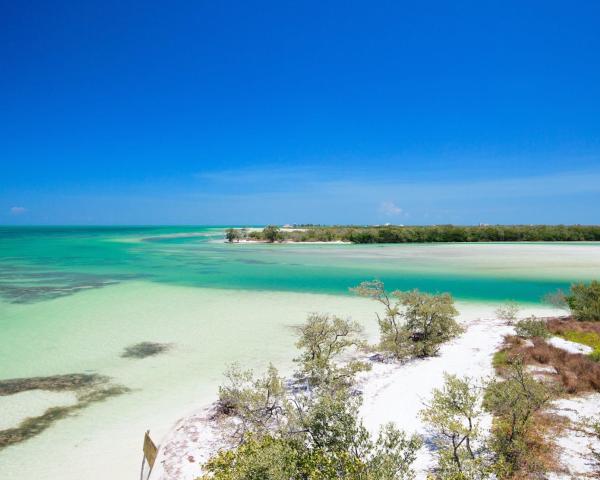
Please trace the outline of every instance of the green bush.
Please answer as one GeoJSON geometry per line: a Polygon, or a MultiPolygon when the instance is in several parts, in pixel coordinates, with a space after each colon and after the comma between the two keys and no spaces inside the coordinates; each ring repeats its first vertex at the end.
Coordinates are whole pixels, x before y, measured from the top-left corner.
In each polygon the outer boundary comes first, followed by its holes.
{"type": "Polygon", "coordinates": [[[491,478],[492,466],[486,451],[481,447],[482,433],[480,425],[483,416],[481,388],[468,377],[462,378],[446,374],[444,384],[441,389],[434,389],[432,399],[420,413],[423,420],[435,432],[434,441],[437,447],[436,454],[438,458],[437,478],[441,479],[480,480],[491,478]]]}
{"type": "Polygon", "coordinates": [[[517,319],[518,314],[520,309],[519,305],[515,302],[511,301],[497,308],[495,312],[496,316],[500,319],[506,322],[507,324],[512,325],[517,319]]]}
{"type": "Polygon", "coordinates": [[[297,328],[298,339],[295,346],[302,352],[294,361],[299,365],[297,376],[306,381],[312,386],[324,386],[333,388],[348,385],[357,372],[370,369],[370,364],[356,360],[352,360],[343,365],[338,361],[340,355],[351,348],[360,348],[365,345],[362,327],[356,322],[334,316],[319,314],[311,314],[305,323],[297,328]]]}
{"type": "Polygon", "coordinates": [[[600,321],[600,282],[594,280],[588,284],[580,283],[571,285],[570,292],[566,297],[566,301],[574,318],[580,321],[600,321]]]}
{"type": "Polygon", "coordinates": [[[454,306],[454,301],[451,295],[447,293],[439,294],[430,294],[421,292],[417,290],[407,291],[396,291],[389,293],[385,290],[383,282],[376,280],[362,283],[357,287],[350,290],[362,297],[374,299],[383,305],[385,309],[383,316],[377,315],[380,332],[380,349],[399,360],[411,356],[424,357],[436,355],[443,343],[455,337],[463,331],[461,326],[455,320],[458,313],[454,306]]]}
{"type": "Polygon", "coordinates": [[[536,337],[543,338],[549,338],[551,335],[544,320],[537,319],[537,318],[533,316],[529,318],[521,320],[516,323],[515,328],[516,333],[519,337],[528,338],[532,338],[536,337]]]}
{"type": "Polygon", "coordinates": [[[321,393],[312,399],[299,415],[290,417],[289,429],[263,435],[251,435],[237,448],[218,452],[204,467],[206,474],[201,480],[334,480],[342,478],[350,480],[410,480],[415,477],[411,467],[422,441],[416,436],[408,437],[390,424],[383,427],[378,437],[374,440],[359,419],[358,409],[361,401],[345,392],[333,395],[321,393]]]}
{"type": "Polygon", "coordinates": [[[509,359],[508,352],[505,350],[500,350],[496,352],[493,354],[492,365],[496,368],[502,367],[508,364],[509,363],[509,359]]]}
{"type": "Polygon", "coordinates": [[[270,225],[263,229],[262,233],[265,240],[272,243],[279,240],[283,239],[280,228],[276,226],[270,225]]]}

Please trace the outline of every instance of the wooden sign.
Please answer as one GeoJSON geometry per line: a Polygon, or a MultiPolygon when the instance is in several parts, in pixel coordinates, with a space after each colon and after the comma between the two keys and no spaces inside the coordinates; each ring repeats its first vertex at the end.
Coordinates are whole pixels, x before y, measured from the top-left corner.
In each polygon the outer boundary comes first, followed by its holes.
{"type": "Polygon", "coordinates": [[[144,456],[147,462],[151,469],[152,469],[156,459],[158,450],[154,443],[151,439],[149,435],[149,431],[147,431],[144,437],[143,450],[144,456]]]}

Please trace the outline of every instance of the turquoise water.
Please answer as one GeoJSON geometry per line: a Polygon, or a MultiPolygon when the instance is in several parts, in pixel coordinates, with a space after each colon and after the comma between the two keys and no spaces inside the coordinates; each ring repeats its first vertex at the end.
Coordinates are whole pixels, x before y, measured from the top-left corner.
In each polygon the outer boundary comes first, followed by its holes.
{"type": "MultiPolygon", "coordinates": [[[[505,267],[500,263],[490,266],[489,259],[465,258],[471,249],[474,253],[491,244],[465,245],[261,245],[255,244],[231,245],[222,243],[223,228],[173,227],[72,228],[66,227],[28,228],[5,228],[0,228],[0,297],[9,302],[28,303],[75,293],[83,289],[94,288],[140,279],[167,284],[198,287],[347,294],[348,288],[365,279],[379,278],[391,287],[400,289],[417,288],[430,291],[449,291],[459,298],[477,300],[495,300],[512,299],[525,302],[537,302],[546,292],[560,288],[568,288],[570,282],[594,276],[589,267],[574,271],[568,259],[549,274],[542,269],[544,259],[535,255],[535,244],[524,246],[532,252],[531,258],[526,252],[519,258],[521,264],[505,267]]],[[[498,259],[502,259],[503,250],[499,250],[498,259]]]]}
{"type": "MultiPolygon", "coordinates": [[[[347,289],[365,279],[380,278],[391,288],[419,288],[430,291],[450,291],[460,300],[459,309],[492,312],[497,302],[509,299],[535,304],[545,292],[568,287],[572,281],[596,279],[600,271],[600,244],[449,244],[419,245],[227,244],[223,242],[224,227],[0,228],[0,379],[91,372],[108,376],[113,383],[128,387],[131,392],[93,405],[57,423],[32,439],[0,450],[0,478],[32,480],[105,480],[128,480],[138,475],[141,437],[147,428],[157,440],[183,415],[213,400],[226,365],[235,361],[247,367],[262,368],[271,360],[285,372],[294,356],[293,326],[303,321],[308,313],[317,311],[351,317],[362,324],[372,340],[376,334],[375,304],[351,295],[347,289]],[[163,354],[140,360],[120,357],[125,348],[141,341],[167,342],[172,348],[163,354]]],[[[39,415],[44,409],[73,401],[68,397],[39,391],[0,397],[0,425],[9,428],[28,416],[39,415]]]]}

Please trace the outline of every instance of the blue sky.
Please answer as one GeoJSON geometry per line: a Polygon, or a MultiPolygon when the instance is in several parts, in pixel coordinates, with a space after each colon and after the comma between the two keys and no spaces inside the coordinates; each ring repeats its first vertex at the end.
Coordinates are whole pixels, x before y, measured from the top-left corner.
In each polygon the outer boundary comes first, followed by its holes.
{"type": "Polygon", "coordinates": [[[300,222],[327,223],[600,223],[600,3],[592,1],[314,2],[212,2],[197,1],[5,2],[0,20],[0,224],[254,224],[300,222]]]}

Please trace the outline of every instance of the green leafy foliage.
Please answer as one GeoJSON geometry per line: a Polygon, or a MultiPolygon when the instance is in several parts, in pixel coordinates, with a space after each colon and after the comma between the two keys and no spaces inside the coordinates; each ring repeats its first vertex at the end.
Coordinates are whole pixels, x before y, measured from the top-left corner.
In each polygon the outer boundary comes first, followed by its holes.
{"type": "Polygon", "coordinates": [[[509,356],[507,351],[505,350],[500,350],[496,352],[495,352],[492,359],[492,364],[495,369],[497,369],[506,366],[509,362],[509,356]]]}
{"type": "Polygon", "coordinates": [[[445,375],[445,381],[442,389],[434,389],[431,401],[421,413],[422,420],[434,430],[437,446],[438,466],[435,477],[442,479],[471,480],[491,478],[493,470],[489,456],[483,447],[480,426],[480,422],[483,414],[482,405],[482,388],[468,377],[460,378],[454,375],[445,375]]]}
{"type": "Polygon", "coordinates": [[[334,395],[323,394],[314,399],[296,420],[295,428],[284,433],[249,438],[239,448],[220,452],[205,465],[206,476],[202,479],[231,480],[253,479],[268,480],[315,480],[319,479],[332,480],[342,478],[350,480],[406,480],[415,478],[411,466],[422,443],[418,437],[408,437],[390,424],[381,429],[378,439],[373,440],[358,418],[359,400],[342,391],[334,395]]]}
{"type": "Polygon", "coordinates": [[[496,309],[495,313],[497,317],[505,322],[511,326],[517,319],[520,308],[516,302],[508,302],[496,309]]]}
{"type": "Polygon", "coordinates": [[[242,231],[238,229],[230,228],[226,230],[225,236],[228,242],[231,243],[235,241],[239,241],[242,237],[242,231]]]}
{"type": "Polygon", "coordinates": [[[588,284],[580,283],[571,285],[570,292],[566,297],[566,301],[574,318],[580,321],[600,321],[600,282],[595,280],[588,284]]]}
{"type": "Polygon", "coordinates": [[[515,326],[515,331],[518,336],[525,338],[533,338],[537,337],[542,338],[549,338],[551,335],[548,329],[545,321],[532,316],[532,317],[518,321],[515,326]]]}
{"type": "Polygon", "coordinates": [[[275,429],[279,429],[284,421],[285,411],[287,407],[287,399],[285,398],[283,381],[274,366],[270,365],[266,373],[262,377],[256,378],[251,370],[242,370],[239,366],[234,364],[228,370],[225,375],[227,381],[219,389],[219,398],[218,405],[220,413],[230,416],[234,414],[238,421],[232,423],[232,434],[239,442],[243,441],[248,434],[263,435],[275,429]]]}
{"type": "Polygon", "coordinates": [[[298,340],[295,345],[301,352],[299,357],[295,359],[299,366],[298,376],[309,381],[310,385],[327,385],[331,386],[348,385],[357,372],[369,369],[370,365],[364,362],[353,360],[341,366],[337,360],[343,352],[352,347],[359,348],[363,347],[365,343],[362,337],[363,331],[360,325],[356,322],[329,315],[311,314],[305,323],[297,328],[298,340]]]}
{"type": "Polygon", "coordinates": [[[523,470],[525,465],[530,469],[542,468],[530,460],[535,459],[533,449],[532,427],[535,414],[547,406],[554,393],[544,384],[536,380],[526,372],[524,365],[519,361],[515,361],[510,364],[506,379],[492,381],[486,389],[484,399],[484,407],[494,415],[490,446],[497,458],[496,463],[496,472],[500,478],[507,478],[519,470],[523,470]]]}
{"type": "Polygon", "coordinates": [[[410,356],[425,357],[437,354],[441,345],[461,333],[462,329],[455,319],[458,314],[452,296],[447,293],[434,295],[414,290],[405,292],[399,291],[388,293],[385,289],[383,282],[376,280],[362,283],[351,291],[363,297],[374,299],[383,305],[385,309],[383,316],[377,315],[380,332],[380,348],[385,352],[398,359],[402,359],[410,356]]]}
{"type": "MultiPolygon", "coordinates": [[[[554,241],[600,241],[600,226],[533,225],[500,225],[478,226],[439,225],[431,226],[331,226],[297,225],[294,230],[281,231],[278,235],[280,239],[302,242],[319,241],[344,241],[363,244],[386,243],[419,243],[442,242],[481,242],[554,241]]],[[[252,232],[252,237],[257,239],[268,240],[263,232],[252,232]]]]}
{"type": "Polygon", "coordinates": [[[246,371],[234,366],[227,373],[227,383],[219,389],[220,411],[230,417],[237,448],[218,452],[204,467],[205,475],[201,479],[230,480],[332,480],[340,478],[351,480],[408,480],[415,477],[411,466],[421,445],[419,436],[408,437],[390,424],[383,427],[376,439],[372,437],[360,420],[359,409],[362,400],[351,389],[354,374],[362,367],[353,362],[342,363],[339,358],[350,349],[363,346],[362,330],[355,322],[325,315],[312,314],[297,330],[300,354],[296,361],[299,367],[295,376],[309,387],[297,389],[298,384],[286,389],[275,368],[271,366],[263,377],[256,378],[251,371],[246,371]]]}
{"type": "Polygon", "coordinates": [[[283,238],[279,227],[271,225],[269,225],[263,229],[262,234],[263,238],[267,241],[272,243],[276,241],[280,240],[283,238]]]}

